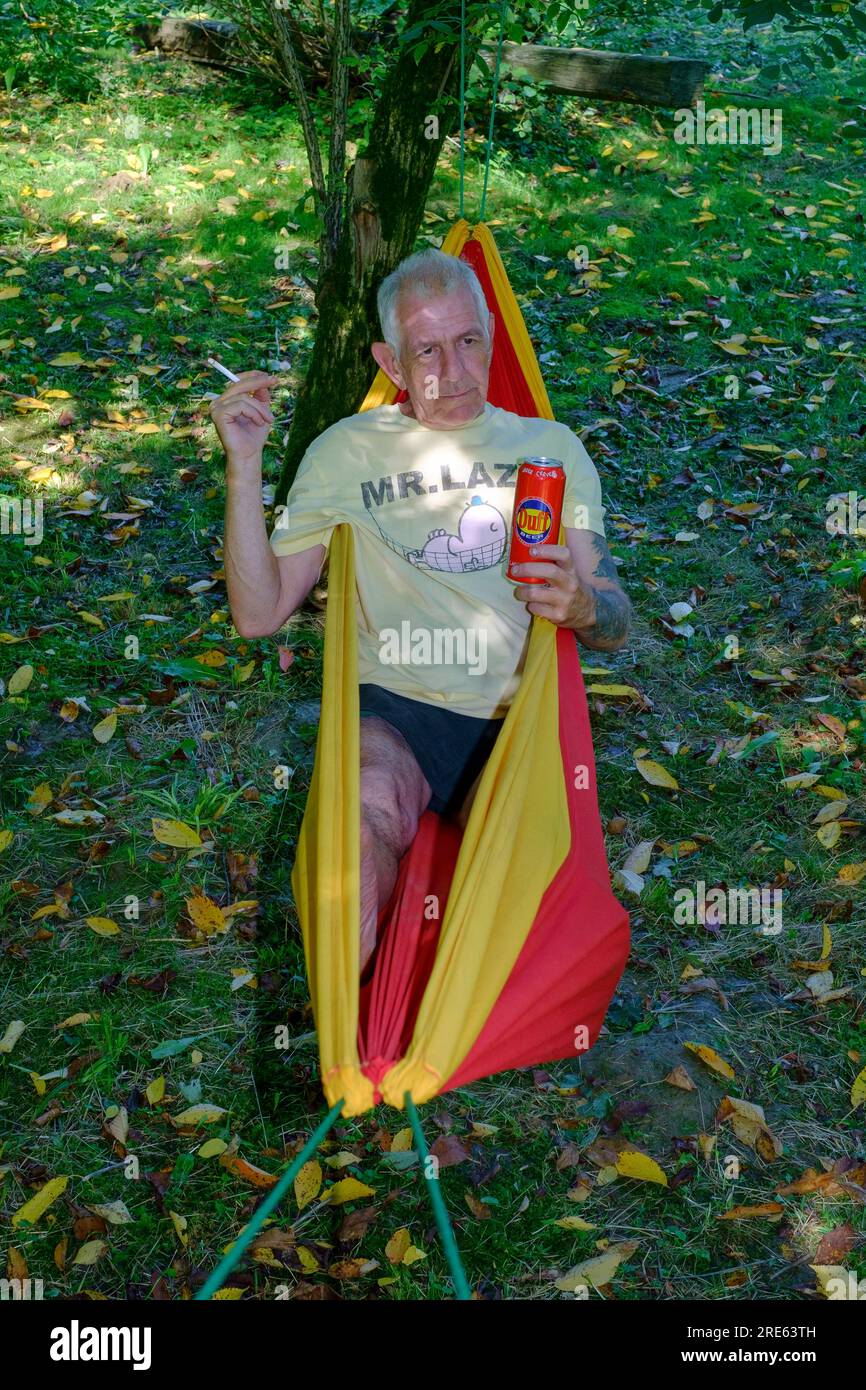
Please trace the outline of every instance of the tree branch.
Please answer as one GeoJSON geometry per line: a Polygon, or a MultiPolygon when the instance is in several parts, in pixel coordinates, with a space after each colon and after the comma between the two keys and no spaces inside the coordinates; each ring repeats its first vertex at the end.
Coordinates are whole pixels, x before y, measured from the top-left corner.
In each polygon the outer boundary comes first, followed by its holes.
{"type": "Polygon", "coordinates": [[[335,0],[335,22],[331,74],[332,114],[330,139],[326,205],[324,219],[325,240],[330,257],[336,252],[341,232],[344,211],[346,128],[348,97],[348,68],[345,61],[349,48],[350,24],[350,11],[349,0],[335,0]]]}
{"type": "Polygon", "coordinates": [[[268,0],[284,68],[291,82],[296,100],[308,158],[312,186],[319,216],[324,217],[327,199],[321,156],[312,113],[307,97],[289,29],[279,0],[268,0]]]}

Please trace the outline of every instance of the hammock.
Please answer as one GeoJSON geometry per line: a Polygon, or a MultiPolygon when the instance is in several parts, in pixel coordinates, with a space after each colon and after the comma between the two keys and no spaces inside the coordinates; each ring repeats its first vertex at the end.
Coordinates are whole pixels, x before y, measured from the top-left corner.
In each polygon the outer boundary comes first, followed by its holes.
{"type": "MultiPolygon", "coordinates": [[[[338,1118],[362,1114],[381,1100],[405,1108],[458,1300],[472,1297],[415,1104],[498,1071],[574,1056],[594,1044],[629,951],[628,915],[611,891],[598,812],[592,739],[575,635],[533,616],[523,676],[484,769],[464,832],[428,810],[401,865],[392,897],[379,916],[379,940],[368,976],[359,984],[360,908],[360,754],[354,556],[352,527],[340,523],[331,535],[321,711],[313,775],[292,875],[319,1043],[322,1083],[331,1108],[194,1297],[204,1301],[215,1295],[338,1118]]],[[[527,417],[553,417],[540,369],[484,214],[507,3],[500,0],[499,34],[479,222],[471,229],[464,214],[465,0],[461,0],[460,63],[460,218],[440,248],[465,260],[476,272],[497,322],[487,395],[492,404],[527,417]]],[[[407,398],[380,370],[360,411],[407,398]]]]}
{"type": "MultiPolygon", "coordinates": [[[[414,842],[402,860],[392,899],[379,915],[379,942],[367,979],[359,986],[360,902],[360,769],[354,543],[350,525],[335,526],[330,543],[322,702],[314,768],[292,876],[319,1043],[322,1085],[329,1104],[348,1118],[384,1101],[400,1109],[499,1071],[573,1057],[595,1042],[629,950],[628,915],[611,890],[598,811],[592,738],[575,634],[533,616],[523,676],[484,769],[464,832],[431,810],[423,813],[414,842]]],[[[536,357],[489,228],[459,219],[440,249],[468,261],[477,274],[497,322],[487,395],[492,404],[525,416],[554,418],[536,357]]],[[[406,398],[380,370],[360,410],[406,398]]]]}

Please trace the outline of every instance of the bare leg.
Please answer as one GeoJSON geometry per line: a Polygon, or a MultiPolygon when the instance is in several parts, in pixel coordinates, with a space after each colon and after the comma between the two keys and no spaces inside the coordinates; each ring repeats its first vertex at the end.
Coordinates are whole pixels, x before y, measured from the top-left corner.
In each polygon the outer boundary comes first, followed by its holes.
{"type": "Polygon", "coordinates": [[[400,861],[414,839],[420,818],[429,803],[432,791],[404,737],[386,720],[366,715],[360,722],[361,872],[361,924],[360,967],[363,971],[376,945],[378,914],[393,892],[400,861]]]}

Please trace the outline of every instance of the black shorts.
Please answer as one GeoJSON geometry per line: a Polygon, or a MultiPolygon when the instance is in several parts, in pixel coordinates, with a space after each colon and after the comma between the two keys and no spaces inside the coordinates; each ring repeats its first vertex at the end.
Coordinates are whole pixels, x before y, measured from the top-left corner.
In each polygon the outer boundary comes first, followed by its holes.
{"type": "Polygon", "coordinates": [[[456,813],[489,755],[504,719],[487,719],[468,716],[421,701],[408,698],[371,683],[360,683],[360,718],[370,714],[381,717],[398,730],[407,741],[433,792],[428,808],[440,814],[456,813]]]}

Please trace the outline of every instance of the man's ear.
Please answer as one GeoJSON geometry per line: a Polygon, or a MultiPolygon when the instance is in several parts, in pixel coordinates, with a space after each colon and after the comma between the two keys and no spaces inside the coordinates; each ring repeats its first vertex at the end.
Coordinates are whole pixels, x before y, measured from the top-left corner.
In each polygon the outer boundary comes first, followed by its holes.
{"type": "Polygon", "coordinates": [[[488,329],[490,344],[491,353],[492,351],[495,323],[495,316],[493,311],[488,311],[488,329]]]}
{"type": "Polygon", "coordinates": [[[387,343],[381,342],[374,342],[371,346],[371,351],[377,364],[386,374],[401,390],[406,389],[405,379],[401,370],[395,354],[387,343]]]}

